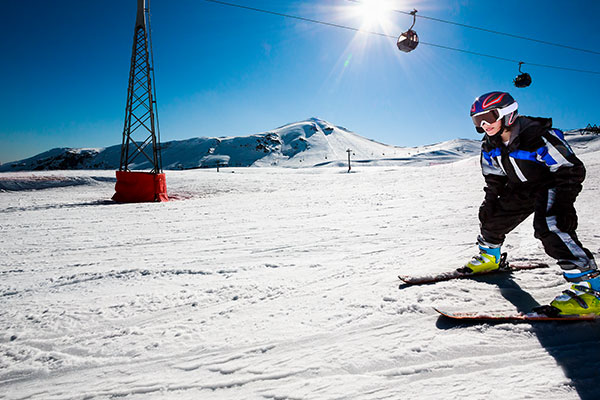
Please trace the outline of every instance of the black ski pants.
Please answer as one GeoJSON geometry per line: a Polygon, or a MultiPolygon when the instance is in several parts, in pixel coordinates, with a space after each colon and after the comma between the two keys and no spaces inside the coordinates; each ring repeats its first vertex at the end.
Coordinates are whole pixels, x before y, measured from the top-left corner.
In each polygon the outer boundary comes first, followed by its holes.
{"type": "Polygon", "coordinates": [[[533,223],[536,238],[540,239],[547,254],[558,262],[562,269],[567,270],[579,269],[583,271],[588,269],[593,256],[589,250],[583,247],[577,236],[575,231],[569,232],[563,232],[556,225],[556,218],[551,211],[555,195],[555,189],[542,189],[534,192],[514,191],[502,197],[495,203],[481,205],[488,208],[485,213],[480,212],[481,235],[486,242],[493,244],[502,244],[507,234],[514,229],[534,212],[534,219],[533,223]]]}

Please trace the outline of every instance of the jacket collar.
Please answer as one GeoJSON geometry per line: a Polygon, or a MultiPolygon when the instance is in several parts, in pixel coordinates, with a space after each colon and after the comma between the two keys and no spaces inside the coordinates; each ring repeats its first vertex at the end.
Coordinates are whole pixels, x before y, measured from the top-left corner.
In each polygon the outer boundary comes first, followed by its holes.
{"type": "MultiPolygon", "coordinates": [[[[508,145],[508,150],[513,150],[518,146],[520,141],[519,139],[522,133],[528,129],[535,128],[546,130],[552,127],[552,118],[543,118],[524,116],[518,116],[511,128],[511,133],[508,145]]],[[[490,137],[485,134],[487,140],[495,147],[504,147],[500,134],[490,137]]]]}

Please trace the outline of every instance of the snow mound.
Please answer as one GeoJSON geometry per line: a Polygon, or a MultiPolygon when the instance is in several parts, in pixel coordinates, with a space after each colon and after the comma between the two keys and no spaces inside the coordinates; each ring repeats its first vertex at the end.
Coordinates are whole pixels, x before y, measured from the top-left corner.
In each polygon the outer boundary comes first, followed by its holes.
{"type": "Polygon", "coordinates": [[[31,174],[27,175],[17,174],[7,174],[0,177],[0,191],[11,191],[38,190],[52,188],[73,186],[88,185],[96,184],[100,182],[115,182],[116,178],[97,176],[69,176],[55,175],[31,174]]]}
{"type": "Polygon", "coordinates": [[[573,149],[576,154],[583,154],[598,151],[600,151],[600,135],[596,134],[590,133],[584,129],[565,131],[565,137],[573,149]]]}

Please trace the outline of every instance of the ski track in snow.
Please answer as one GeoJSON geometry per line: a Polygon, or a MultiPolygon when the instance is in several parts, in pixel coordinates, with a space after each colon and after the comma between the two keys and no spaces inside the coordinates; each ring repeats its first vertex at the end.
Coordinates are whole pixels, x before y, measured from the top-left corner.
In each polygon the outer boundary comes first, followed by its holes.
{"type": "MultiPolygon", "coordinates": [[[[432,307],[471,310],[521,310],[550,300],[566,287],[557,267],[483,279],[452,281],[398,290],[397,274],[426,274],[457,267],[474,254],[483,182],[476,157],[450,164],[427,167],[356,167],[352,174],[334,168],[291,170],[256,168],[167,172],[168,191],[181,199],[159,204],[114,204],[108,200],[113,192],[112,171],[53,171],[52,176],[79,177],[88,184],[50,189],[0,193],[0,399],[146,399],[150,398],[255,399],[543,398],[548,399],[593,398],[600,364],[600,324],[454,324],[438,317],[432,307]]],[[[600,184],[600,152],[582,155],[589,174],[577,204],[580,219],[579,238],[597,255],[600,244],[595,210],[600,184]]],[[[551,263],[534,237],[531,218],[509,235],[505,248],[513,259],[535,259],[551,263]]]]}

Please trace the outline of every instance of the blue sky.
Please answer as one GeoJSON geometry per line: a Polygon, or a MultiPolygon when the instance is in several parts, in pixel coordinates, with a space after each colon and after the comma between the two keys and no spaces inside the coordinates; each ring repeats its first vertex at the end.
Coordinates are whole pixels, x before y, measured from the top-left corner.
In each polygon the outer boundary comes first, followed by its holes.
{"type": "MultiPolygon", "coordinates": [[[[202,136],[229,136],[253,134],[312,117],[319,117],[381,142],[401,146],[428,144],[458,137],[478,139],[467,112],[475,96],[491,90],[510,91],[519,102],[521,114],[552,117],[556,127],[567,129],[583,127],[589,123],[600,124],[599,102],[600,76],[524,65],[523,69],[532,75],[533,85],[521,90],[511,86],[519,65],[422,45],[408,55],[397,50],[394,40],[196,0],[151,0],[155,71],[162,141],[202,136]]],[[[25,158],[54,147],[103,147],[121,143],[136,4],[135,0],[76,1],[72,0],[0,0],[0,163],[25,158]]],[[[391,1],[391,8],[408,11],[418,8],[419,14],[582,48],[600,51],[600,30],[597,25],[600,1],[580,0],[567,4],[561,1],[512,1],[493,2],[469,0],[421,1],[391,1]]],[[[422,41],[529,62],[600,71],[600,56],[501,36],[417,18],[415,28],[422,41]]],[[[297,1],[254,0],[229,0],[235,3],[396,35],[409,28],[412,18],[395,12],[383,12],[368,22],[359,6],[345,0],[297,1]]]]}

